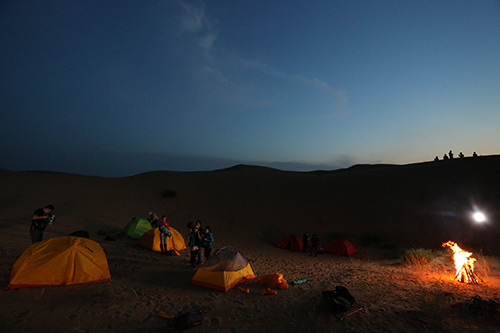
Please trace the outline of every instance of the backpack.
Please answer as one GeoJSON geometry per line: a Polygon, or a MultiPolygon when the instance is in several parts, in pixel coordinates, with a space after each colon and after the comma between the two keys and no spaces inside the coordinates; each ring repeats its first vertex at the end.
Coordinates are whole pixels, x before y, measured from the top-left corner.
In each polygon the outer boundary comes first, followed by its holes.
{"type": "Polygon", "coordinates": [[[204,318],[202,312],[199,310],[196,311],[183,313],[185,312],[181,311],[173,318],[169,322],[168,327],[174,327],[181,330],[187,329],[201,324],[204,318]]]}
{"type": "Polygon", "coordinates": [[[322,291],[323,297],[327,304],[329,304],[334,313],[336,314],[345,312],[351,309],[352,305],[355,301],[354,297],[350,294],[347,288],[342,286],[335,286],[335,290],[327,291],[322,291]]]}

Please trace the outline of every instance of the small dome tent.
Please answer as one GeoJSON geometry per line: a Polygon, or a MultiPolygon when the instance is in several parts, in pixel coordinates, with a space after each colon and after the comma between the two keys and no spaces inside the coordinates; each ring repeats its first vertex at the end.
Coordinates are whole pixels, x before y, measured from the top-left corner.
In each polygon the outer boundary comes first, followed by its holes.
{"type": "Polygon", "coordinates": [[[145,233],[153,228],[151,224],[147,219],[143,218],[134,218],[129,222],[123,230],[123,233],[133,239],[139,239],[145,233]]]}
{"type": "Polygon", "coordinates": [[[289,234],[285,236],[284,236],[278,244],[277,246],[284,249],[288,249],[292,251],[301,251],[303,248],[303,242],[301,238],[294,234],[289,234]]]}
{"type": "MultiPolygon", "coordinates": [[[[161,252],[160,243],[160,232],[158,228],[155,228],[146,232],[138,241],[138,245],[142,246],[149,249],[157,252],[161,252]]],[[[171,227],[169,230],[172,235],[169,237],[167,237],[167,251],[174,250],[177,255],[180,255],[179,251],[186,249],[185,241],[182,235],[175,228],[171,227]]]]}
{"type": "Polygon", "coordinates": [[[33,244],[25,250],[12,267],[10,281],[7,289],[13,289],[27,287],[52,286],[80,284],[110,281],[110,274],[107,259],[103,250],[99,244],[87,238],[68,236],[60,237],[54,238],[33,244]]]}
{"type": "Polygon", "coordinates": [[[326,247],[325,252],[334,254],[342,256],[349,256],[354,254],[357,253],[357,250],[351,242],[345,239],[339,238],[338,238],[329,242],[327,246],[326,247]]]}
{"type": "Polygon", "coordinates": [[[255,278],[255,275],[248,261],[237,251],[230,249],[222,249],[213,256],[208,259],[205,263],[198,268],[191,281],[193,284],[226,292],[246,280],[255,278]]]}

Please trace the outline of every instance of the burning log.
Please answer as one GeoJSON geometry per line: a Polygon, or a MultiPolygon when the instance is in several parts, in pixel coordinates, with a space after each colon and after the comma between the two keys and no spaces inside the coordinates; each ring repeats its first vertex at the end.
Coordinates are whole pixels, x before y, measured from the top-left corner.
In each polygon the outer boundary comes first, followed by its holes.
{"type": "Polygon", "coordinates": [[[476,260],[475,258],[471,258],[472,253],[462,250],[455,242],[449,241],[441,245],[444,247],[449,246],[454,252],[453,256],[456,272],[455,280],[466,283],[476,284],[483,283],[482,279],[474,272],[474,263],[476,260]]]}
{"type": "Polygon", "coordinates": [[[479,284],[479,282],[484,283],[482,279],[475,273],[470,265],[466,264],[465,263],[455,277],[455,281],[456,280],[463,282],[474,284],[479,284]]]}

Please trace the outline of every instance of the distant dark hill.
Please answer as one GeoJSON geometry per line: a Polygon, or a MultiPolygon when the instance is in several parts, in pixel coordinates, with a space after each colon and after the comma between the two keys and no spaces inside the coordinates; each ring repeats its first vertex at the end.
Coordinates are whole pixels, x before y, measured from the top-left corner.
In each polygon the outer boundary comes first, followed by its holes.
{"type": "Polygon", "coordinates": [[[483,226],[487,237],[492,238],[499,233],[498,223],[500,200],[499,155],[486,157],[457,159],[449,161],[429,162],[407,165],[360,165],[341,170],[308,172],[291,172],[262,167],[242,165],[212,172],[187,174],[177,179],[174,187],[179,189],[178,205],[188,204],[181,199],[184,195],[189,196],[192,206],[186,207],[186,212],[198,212],[192,215],[204,216],[210,223],[221,223],[225,228],[242,233],[259,231],[276,237],[287,232],[301,233],[306,229],[326,236],[332,233],[351,235],[358,237],[365,235],[382,238],[399,243],[403,246],[438,246],[449,239],[466,242],[476,246],[480,246],[483,230],[471,221],[470,215],[475,206],[484,210],[489,217],[488,225],[483,226]],[[193,183],[197,183],[196,188],[189,188],[193,183]]]}
{"type": "Polygon", "coordinates": [[[344,235],[359,243],[365,240],[380,240],[403,247],[420,246],[438,248],[442,242],[453,240],[478,249],[484,243],[487,250],[500,253],[500,156],[483,156],[476,158],[469,158],[404,165],[360,165],[335,171],[292,172],[257,166],[239,165],[226,169],[203,172],[178,172],[156,171],[123,178],[105,178],[53,173],[27,172],[0,172],[0,208],[3,218],[11,224],[19,224],[21,230],[35,208],[50,203],[55,205],[59,223],[57,231],[62,233],[82,229],[95,233],[101,229],[120,229],[133,217],[145,216],[150,209],[165,215],[184,233],[187,221],[201,219],[205,225],[210,225],[220,241],[234,242],[238,240],[276,242],[287,232],[301,233],[307,230],[311,233],[318,233],[324,242],[335,235],[344,235]],[[487,224],[480,226],[471,221],[471,213],[475,207],[482,209],[488,217],[487,224]],[[176,193],[165,198],[164,193],[176,193]]]}
{"type": "Polygon", "coordinates": [[[0,173],[7,173],[12,172],[5,169],[0,168],[0,173]]]}
{"type": "Polygon", "coordinates": [[[240,164],[227,168],[213,171],[216,172],[226,171],[237,172],[272,172],[281,171],[281,170],[273,168],[263,166],[251,165],[240,164]]]}

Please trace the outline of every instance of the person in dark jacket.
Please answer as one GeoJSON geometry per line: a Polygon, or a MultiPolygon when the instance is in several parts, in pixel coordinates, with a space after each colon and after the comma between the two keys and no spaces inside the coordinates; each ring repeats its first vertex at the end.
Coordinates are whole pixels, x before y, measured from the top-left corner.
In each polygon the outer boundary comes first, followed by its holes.
{"type": "Polygon", "coordinates": [[[206,225],[205,230],[205,231],[203,235],[203,239],[204,255],[207,260],[210,257],[214,241],[213,233],[210,231],[210,227],[206,225]]]}
{"type": "Polygon", "coordinates": [[[195,224],[195,239],[196,245],[199,249],[198,253],[197,254],[197,260],[196,262],[199,266],[201,263],[201,249],[203,246],[203,230],[201,226],[201,221],[199,220],[197,220],[195,224]]]}
{"type": "Polygon", "coordinates": [[[32,243],[39,242],[43,240],[43,232],[48,225],[52,223],[55,217],[53,214],[54,209],[54,205],[49,205],[38,209],[34,211],[31,224],[30,231],[31,239],[32,243]]]}
{"type": "Polygon", "coordinates": [[[309,235],[307,230],[303,235],[303,252],[306,253],[307,253],[309,245],[309,235]]]}
{"type": "Polygon", "coordinates": [[[198,238],[197,234],[196,229],[195,227],[192,227],[188,236],[188,240],[187,241],[190,252],[190,263],[192,268],[195,269],[196,267],[196,260],[199,254],[200,250],[197,239],[198,238]]]}
{"type": "Polygon", "coordinates": [[[309,256],[313,256],[316,257],[319,249],[320,249],[320,240],[317,234],[313,234],[311,238],[311,248],[309,254],[309,256]]]}

